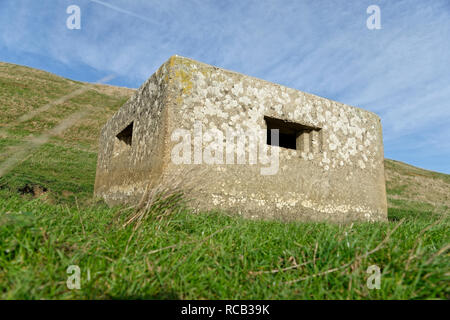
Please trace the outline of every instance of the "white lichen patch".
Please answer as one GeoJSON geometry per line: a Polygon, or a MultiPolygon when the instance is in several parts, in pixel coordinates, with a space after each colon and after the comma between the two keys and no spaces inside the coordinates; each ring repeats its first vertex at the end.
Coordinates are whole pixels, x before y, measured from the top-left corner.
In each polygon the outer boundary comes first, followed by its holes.
{"type": "MultiPolygon", "coordinates": [[[[229,128],[241,128],[245,130],[251,128],[264,128],[265,124],[263,119],[264,115],[268,115],[321,128],[323,132],[323,151],[328,150],[330,157],[336,160],[332,167],[337,168],[355,163],[359,169],[374,168],[376,160],[380,155],[376,152],[370,153],[370,146],[376,144],[378,127],[366,125],[367,117],[372,115],[336,102],[248,77],[243,77],[224,70],[218,69],[203,71],[197,66],[182,65],[184,74],[190,75],[189,84],[192,88],[183,92],[181,101],[189,100],[190,108],[194,108],[193,113],[186,112],[187,104],[182,105],[183,123],[187,126],[192,125],[195,121],[208,122],[216,122],[219,128],[225,121],[229,128]]],[[[308,154],[301,154],[302,159],[312,161],[316,158],[308,154]]],[[[320,165],[330,165],[324,152],[320,165]]]]}
{"type": "MultiPolygon", "coordinates": [[[[264,215],[270,217],[288,212],[294,214],[308,209],[320,216],[334,217],[356,214],[367,220],[379,219],[385,212],[385,192],[383,184],[383,150],[381,128],[378,117],[369,112],[316,96],[254,78],[206,65],[181,57],[173,57],[159,69],[113,117],[102,129],[97,173],[96,192],[115,200],[129,197],[143,192],[141,183],[148,180],[149,173],[169,173],[178,166],[171,162],[170,155],[175,142],[171,140],[171,135],[177,128],[191,133],[192,155],[196,146],[203,151],[223,145],[223,150],[233,147],[224,135],[229,131],[238,132],[238,138],[253,130],[261,129],[261,138],[270,155],[275,149],[279,151],[277,171],[273,176],[260,177],[260,167],[268,167],[260,162],[231,165],[219,161],[209,164],[200,163],[206,170],[211,184],[207,186],[199,182],[199,188],[205,188],[202,203],[206,207],[232,208],[248,217],[264,215]],[[297,132],[295,150],[266,145],[267,126],[265,116],[301,126],[305,132],[297,132]],[[114,138],[130,121],[134,121],[133,144],[126,155],[113,157],[119,150],[114,150],[114,138]],[[198,136],[193,130],[197,123],[202,123],[204,144],[195,146],[198,136]],[[128,176],[132,176],[135,181],[129,181],[128,176]],[[223,138],[217,131],[223,132],[223,138]]],[[[245,142],[245,150],[236,150],[235,158],[244,158],[249,162],[249,142],[245,142]]]]}

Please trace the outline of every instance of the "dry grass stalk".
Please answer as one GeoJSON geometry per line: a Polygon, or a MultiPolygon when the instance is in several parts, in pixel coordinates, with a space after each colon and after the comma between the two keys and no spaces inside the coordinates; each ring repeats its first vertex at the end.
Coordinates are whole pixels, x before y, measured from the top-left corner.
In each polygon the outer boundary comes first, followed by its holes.
{"type": "Polygon", "coordinates": [[[300,268],[308,264],[313,263],[313,261],[307,261],[307,262],[299,264],[296,263],[292,266],[280,269],[276,269],[265,271],[264,270],[258,271],[250,271],[249,274],[252,275],[256,275],[273,273],[277,273],[300,268]]]}
{"type": "Polygon", "coordinates": [[[198,188],[198,177],[203,177],[202,170],[198,170],[198,167],[192,167],[188,169],[182,169],[178,174],[163,178],[161,183],[153,187],[147,186],[145,191],[137,205],[127,208],[133,210],[123,225],[123,228],[134,223],[134,231],[150,216],[156,220],[160,221],[186,208],[189,202],[184,196],[195,188],[192,182],[195,179],[189,179],[193,174],[197,174],[195,181],[195,187],[198,188]]]}
{"type": "Polygon", "coordinates": [[[354,263],[361,260],[366,258],[372,254],[378,251],[383,247],[386,242],[388,242],[391,236],[405,220],[406,219],[402,219],[391,231],[389,231],[385,238],[373,249],[361,255],[357,256],[350,262],[335,268],[330,269],[319,273],[304,277],[294,280],[285,282],[285,284],[291,284],[295,283],[320,276],[335,272],[341,270],[348,268],[350,266],[354,263]]]}

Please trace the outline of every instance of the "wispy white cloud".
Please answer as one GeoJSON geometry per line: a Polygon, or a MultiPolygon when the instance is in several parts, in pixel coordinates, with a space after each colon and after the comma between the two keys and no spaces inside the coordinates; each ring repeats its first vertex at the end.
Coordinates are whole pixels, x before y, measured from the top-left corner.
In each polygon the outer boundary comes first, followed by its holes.
{"type": "Polygon", "coordinates": [[[74,0],[53,1],[5,0],[0,3],[0,60],[3,48],[22,54],[44,56],[70,66],[85,66],[99,71],[118,75],[124,85],[137,87],[146,79],[171,55],[178,54],[316,94],[373,111],[381,115],[384,131],[386,156],[442,171],[450,172],[450,157],[448,121],[450,117],[450,65],[448,61],[450,48],[450,6],[447,0],[437,0],[430,2],[415,0],[364,0],[351,3],[330,0],[306,1],[293,0],[227,1],[203,0],[130,1],[120,0],[81,0],[76,2],[82,9],[82,30],[67,30],[65,23],[67,16],[66,9],[74,0]],[[380,6],[382,15],[382,30],[370,30],[366,29],[367,7],[375,3],[380,6]]]}
{"type": "Polygon", "coordinates": [[[118,12],[121,13],[128,15],[132,17],[137,18],[149,23],[156,25],[158,25],[156,22],[148,18],[143,15],[137,14],[133,12],[111,4],[107,2],[98,0],[88,0],[94,3],[96,3],[118,12]]]}

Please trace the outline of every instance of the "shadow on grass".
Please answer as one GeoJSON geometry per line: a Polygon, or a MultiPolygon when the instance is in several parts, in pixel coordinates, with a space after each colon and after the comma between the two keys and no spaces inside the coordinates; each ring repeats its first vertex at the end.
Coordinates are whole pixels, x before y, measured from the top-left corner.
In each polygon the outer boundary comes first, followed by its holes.
{"type": "Polygon", "coordinates": [[[432,212],[422,211],[418,211],[407,209],[393,208],[389,208],[388,211],[388,220],[391,221],[398,221],[402,219],[411,220],[434,220],[439,216],[432,212]]]}
{"type": "Polygon", "coordinates": [[[113,300],[179,300],[181,299],[177,293],[174,291],[171,290],[167,291],[163,291],[156,294],[145,295],[124,295],[110,296],[109,298],[113,300]]]}

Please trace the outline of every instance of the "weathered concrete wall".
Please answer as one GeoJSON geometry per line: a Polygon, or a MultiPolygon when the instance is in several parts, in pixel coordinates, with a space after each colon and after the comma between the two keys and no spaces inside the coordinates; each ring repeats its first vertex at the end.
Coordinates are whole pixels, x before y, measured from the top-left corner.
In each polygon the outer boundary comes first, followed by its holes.
{"type": "Polygon", "coordinates": [[[165,63],[155,74],[142,85],[139,89],[104,126],[100,135],[98,159],[94,191],[96,196],[102,197],[111,205],[124,202],[132,202],[139,198],[149,184],[153,184],[157,182],[163,170],[164,164],[163,154],[165,149],[164,145],[167,133],[167,109],[165,103],[168,86],[168,71],[165,63]],[[122,152],[117,152],[118,140],[115,136],[132,122],[133,124],[132,146],[128,148],[119,146],[122,152]]]}
{"type": "MultiPolygon", "coordinates": [[[[105,127],[102,134],[96,185],[96,194],[104,196],[109,203],[130,199],[141,193],[151,175],[150,181],[163,181],[177,175],[181,175],[194,166],[200,168],[201,174],[189,176],[190,185],[198,185],[187,195],[195,199],[198,210],[218,209],[237,213],[250,218],[277,218],[289,220],[302,220],[343,222],[356,220],[377,221],[387,219],[387,210],[384,175],[382,133],[380,119],[373,113],[265,81],[217,68],[185,58],[175,56],[170,59],[136,94],[105,127]],[[204,131],[215,129],[222,131],[266,128],[264,116],[317,129],[304,134],[297,139],[297,151],[268,145],[269,153],[277,148],[279,155],[279,169],[275,175],[261,175],[261,167],[269,166],[260,164],[175,164],[170,154],[179,142],[171,139],[172,133],[181,128],[190,132],[195,132],[195,126],[201,123],[204,131]],[[128,163],[135,163],[136,167],[131,168],[113,164],[110,151],[113,138],[132,118],[135,122],[136,134],[133,138],[134,150],[128,163]]],[[[192,138],[192,151],[196,147],[192,138]]]]}

